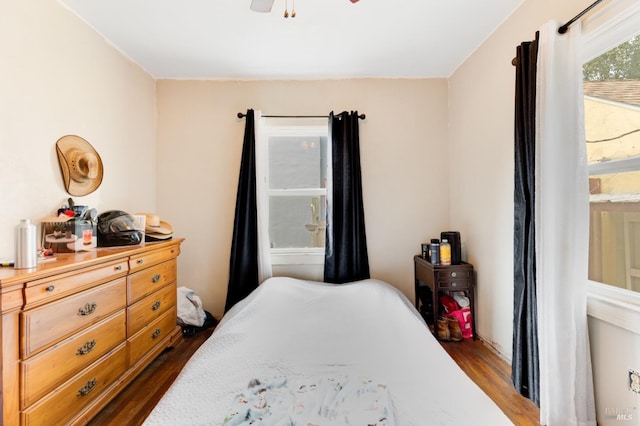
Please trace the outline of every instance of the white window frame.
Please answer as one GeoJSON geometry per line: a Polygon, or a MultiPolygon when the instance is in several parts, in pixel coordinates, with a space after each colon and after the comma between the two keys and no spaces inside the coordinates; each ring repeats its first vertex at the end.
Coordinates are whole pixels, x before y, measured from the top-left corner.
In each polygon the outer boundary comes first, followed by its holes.
{"type": "MultiPolygon", "coordinates": [[[[602,54],[628,39],[639,31],[640,25],[640,4],[635,0],[618,0],[600,8],[582,22],[582,51],[584,63],[602,54]]],[[[589,316],[602,320],[631,331],[640,334],[640,293],[593,281],[589,281],[587,287],[587,312],[589,316]]],[[[613,172],[626,171],[631,167],[636,170],[639,159],[623,159],[595,165],[589,167],[589,175],[598,175],[613,172]]]]}
{"type": "MultiPolygon", "coordinates": [[[[329,188],[270,189],[269,180],[269,161],[268,154],[269,138],[276,136],[292,137],[303,136],[317,136],[327,138],[327,176],[331,174],[331,160],[330,142],[328,138],[328,122],[327,125],[272,125],[264,124],[261,128],[261,133],[258,137],[258,141],[266,148],[260,151],[262,155],[257,161],[261,162],[264,174],[258,178],[266,182],[267,200],[272,195],[283,196],[312,195],[328,196],[329,188]]],[[[319,265],[324,264],[325,248],[270,248],[271,265],[319,265]]]]}

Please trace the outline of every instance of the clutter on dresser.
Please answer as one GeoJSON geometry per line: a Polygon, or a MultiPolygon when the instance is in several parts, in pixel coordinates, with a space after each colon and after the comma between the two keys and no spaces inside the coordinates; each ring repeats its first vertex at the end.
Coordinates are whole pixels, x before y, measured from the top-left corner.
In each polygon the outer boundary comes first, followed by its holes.
{"type": "Polygon", "coordinates": [[[41,220],[41,246],[42,250],[51,250],[55,253],[66,253],[91,250],[97,246],[97,210],[84,205],[76,205],[73,199],[69,198],[67,204],[58,208],[56,214],[45,218],[41,220]]]}
{"type": "Polygon", "coordinates": [[[434,238],[430,239],[430,243],[421,243],[421,257],[434,265],[458,265],[462,262],[460,233],[457,231],[444,231],[440,233],[440,238],[434,238]]]}

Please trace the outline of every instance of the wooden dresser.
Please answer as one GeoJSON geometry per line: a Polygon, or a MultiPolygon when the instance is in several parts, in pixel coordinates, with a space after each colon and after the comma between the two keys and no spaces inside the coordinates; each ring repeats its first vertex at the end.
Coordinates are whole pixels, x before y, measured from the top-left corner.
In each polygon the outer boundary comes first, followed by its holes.
{"type": "Polygon", "coordinates": [[[161,351],[178,343],[182,335],[176,320],[177,259],[183,239],[173,239],[166,242],[144,243],[138,246],[99,248],[89,252],[55,255],[56,260],[39,264],[36,268],[20,270],[0,267],[2,367],[2,424],[6,426],[19,425],[44,425],[85,424],[146,367],[161,351]]]}

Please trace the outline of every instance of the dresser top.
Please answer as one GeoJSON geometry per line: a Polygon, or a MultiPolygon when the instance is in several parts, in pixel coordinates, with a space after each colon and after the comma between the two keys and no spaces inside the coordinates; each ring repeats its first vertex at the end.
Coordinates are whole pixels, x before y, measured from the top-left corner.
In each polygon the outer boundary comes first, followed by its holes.
{"type": "Polygon", "coordinates": [[[166,241],[142,243],[134,246],[102,247],[95,248],[88,251],[81,251],[73,253],[57,253],[52,256],[56,260],[48,260],[38,264],[35,268],[23,269],[17,269],[13,267],[0,267],[0,289],[13,285],[62,273],[79,269],[85,267],[99,264],[123,257],[143,254],[153,250],[178,246],[184,241],[184,238],[174,238],[166,241]]]}

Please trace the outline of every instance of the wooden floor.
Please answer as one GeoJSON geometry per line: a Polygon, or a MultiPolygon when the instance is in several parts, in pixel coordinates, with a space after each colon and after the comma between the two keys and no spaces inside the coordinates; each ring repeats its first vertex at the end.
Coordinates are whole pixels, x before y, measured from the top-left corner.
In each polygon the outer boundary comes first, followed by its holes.
{"type": "MultiPolygon", "coordinates": [[[[175,349],[165,351],[155,360],[120,394],[89,423],[90,426],[107,425],[120,425],[135,426],[141,424],[174,380],[182,367],[195,351],[214,330],[210,329],[198,333],[194,336],[184,338],[182,343],[175,349]]],[[[517,426],[538,425],[539,410],[532,402],[518,394],[511,385],[510,368],[508,364],[480,340],[467,339],[461,342],[441,342],[442,346],[475,383],[494,401],[517,426]]]]}
{"type": "Polygon", "coordinates": [[[497,353],[480,340],[466,339],[461,342],[440,342],[444,348],[462,369],[503,411],[515,425],[520,426],[539,425],[539,409],[533,402],[519,394],[512,385],[511,376],[511,368],[497,353]]]}

